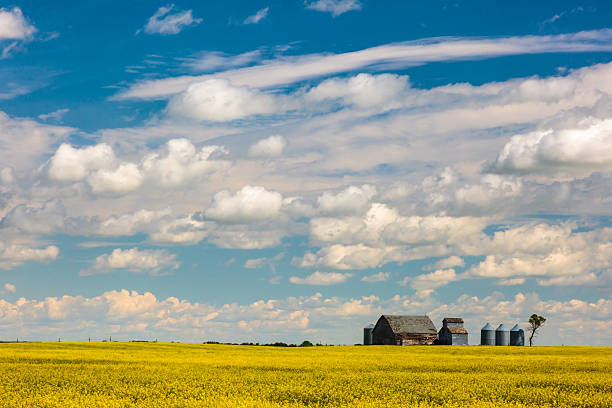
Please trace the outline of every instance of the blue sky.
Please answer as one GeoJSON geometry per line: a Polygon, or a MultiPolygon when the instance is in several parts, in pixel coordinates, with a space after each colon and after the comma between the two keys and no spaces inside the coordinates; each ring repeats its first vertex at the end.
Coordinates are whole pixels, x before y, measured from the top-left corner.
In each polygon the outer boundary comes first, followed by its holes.
{"type": "Polygon", "coordinates": [[[602,345],[612,336],[612,199],[612,35],[610,2],[514,2],[502,5],[489,2],[430,2],[426,7],[408,2],[349,0],[154,3],[150,2],[16,2],[0,6],[0,260],[0,338],[37,340],[102,338],[198,341],[318,341],[351,344],[360,341],[361,329],[383,313],[428,314],[439,327],[444,316],[464,316],[474,344],[484,323],[526,324],[529,314],[538,313],[550,318],[539,343],[602,345]],[[591,331],[607,334],[593,339],[591,331]]]}

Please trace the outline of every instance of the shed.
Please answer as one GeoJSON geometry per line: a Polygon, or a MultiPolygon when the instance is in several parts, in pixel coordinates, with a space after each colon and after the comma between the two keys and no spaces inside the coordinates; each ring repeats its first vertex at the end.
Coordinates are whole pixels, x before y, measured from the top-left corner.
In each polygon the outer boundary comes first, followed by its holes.
{"type": "Polygon", "coordinates": [[[468,345],[468,331],[463,327],[464,323],[463,318],[451,318],[447,317],[443,319],[443,326],[440,330],[438,334],[439,344],[446,345],[468,345]]]}
{"type": "Polygon", "coordinates": [[[373,330],[373,344],[378,345],[418,345],[433,344],[437,339],[437,331],[432,321],[428,316],[382,315],[378,320],[373,330]]]}

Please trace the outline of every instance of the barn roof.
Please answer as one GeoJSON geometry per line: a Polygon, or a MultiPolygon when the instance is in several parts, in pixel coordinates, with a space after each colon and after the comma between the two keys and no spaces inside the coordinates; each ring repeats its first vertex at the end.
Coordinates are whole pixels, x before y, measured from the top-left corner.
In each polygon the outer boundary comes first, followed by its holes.
{"type": "Polygon", "coordinates": [[[461,318],[446,317],[442,320],[445,321],[448,323],[464,323],[463,319],[461,318]]]}
{"type": "Polygon", "coordinates": [[[387,320],[391,328],[395,334],[437,334],[437,331],[433,323],[427,315],[419,316],[395,315],[384,315],[380,317],[387,320]]]}
{"type": "Polygon", "coordinates": [[[464,327],[460,327],[448,326],[450,327],[445,327],[453,334],[468,334],[468,332],[464,327]]]}

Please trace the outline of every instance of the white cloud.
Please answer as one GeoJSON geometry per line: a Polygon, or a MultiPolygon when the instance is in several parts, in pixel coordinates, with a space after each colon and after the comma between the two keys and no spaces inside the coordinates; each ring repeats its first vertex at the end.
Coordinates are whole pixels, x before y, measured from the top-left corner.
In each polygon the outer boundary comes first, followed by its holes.
{"type": "Polygon", "coordinates": [[[431,273],[419,275],[415,277],[406,277],[399,283],[403,285],[409,284],[414,289],[415,289],[420,296],[429,296],[435,289],[444,286],[461,278],[456,274],[454,269],[440,269],[431,273]]]}
{"type": "Polygon", "coordinates": [[[263,299],[247,304],[234,303],[215,306],[172,297],[160,300],[150,292],[140,293],[123,289],[91,297],[67,295],[38,300],[22,298],[13,303],[0,299],[0,337],[17,336],[31,340],[51,340],[61,333],[61,337],[72,340],[108,338],[109,333],[117,340],[152,339],[200,342],[204,339],[235,342],[248,341],[277,341],[298,342],[313,336],[332,344],[353,344],[361,339],[360,329],[365,322],[374,321],[383,313],[404,314],[423,313],[424,309],[438,326],[444,316],[461,315],[466,322],[472,345],[479,342],[479,330],[485,322],[517,322],[525,327],[530,314],[537,313],[549,318],[537,344],[605,345],[612,334],[611,315],[611,301],[607,299],[587,301],[576,298],[562,301],[552,299],[543,300],[533,293],[517,293],[507,300],[499,291],[484,297],[464,295],[446,304],[430,297],[422,299],[397,295],[387,299],[370,296],[354,298],[325,297],[318,292],[310,296],[290,297],[283,299],[263,299]]]}
{"type": "Polygon", "coordinates": [[[279,135],[275,135],[264,139],[260,140],[256,143],[250,146],[248,152],[249,157],[256,158],[268,158],[275,157],[281,155],[287,144],[285,138],[279,135]]]}
{"type": "Polygon", "coordinates": [[[353,275],[349,273],[325,272],[321,272],[317,271],[306,277],[302,278],[294,276],[290,277],[289,281],[294,284],[305,285],[321,285],[323,286],[339,284],[345,282],[353,275]]]}
{"type": "Polygon", "coordinates": [[[331,13],[333,17],[337,17],[337,16],[352,10],[361,10],[362,5],[359,0],[317,0],[310,3],[306,3],[306,8],[323,12],[331,13]]]}
{"type": "Polygon", "coordinates": [[[361,213],[369,207],[370,201],[376,193],[375,187],[370,185],[364,185],[360,187],[354,186],[350,186],[336,194],[327,191],[317,198],[318,210],[323,214],[333,215],[350,214],[357,214],[361,213]]]}
{"type": "Polygon", "coordinates": [[[155,231],[155,227],[162,220],[170,215],[172,211],[168,208],[163,210],[157,211],[142,209],[137,211],[116,216],[110,216],[98,222],[94,227],[94,234],[104,236],[112,236],[133,235],[139,233],[155,231]]]}
{"type": "Polygon", "coordinates": [[[542,285],[577,285],[590,286],[607,284],[611,278],[608,272],[612,266],[612,229],[604,228],[582,232],[573,232],[571,223],[556,225],[536,224],[532,223],[503,231],[496,232],[490,240],[481,241],[479,247],[465,248],[469,251],[476,250],[481,253],[487,254],[484,260],[468,269],[465,277],[500,278],[502,284],[511,282],[515,279],[530,277],[538,278],[538,283],[542,285]]]}
{"type": "Polygon", "coordinates": [[[91,175],[88,180],[94,194],[103,194],[107,193],[118,194],[123,194],[134,190],[140,187],[143,181],[143,177],[137,165],[130,163],[123,163],[113,170],[107,169],[101,169],[91,175]]]}
{"type": "Polygon", "coordinates": [[[84,276],[96,274],[110,273],[116,270],[125,270],[130,272],[139,273],[147,271],[153,274],[157,274],[161,272],[176,269],[180,266],[180,262],[176,261],[176,254],[171,254],[164,250],[141,250],[135,248],[124,250],[120,248],[116,248],[109,254],[104,254],[97,257],[91,268],[81,271],[80,274],[84,276]]]}
{"type": "Polygon", "coordinates": [[[21,243],[17,242],[6,242],[0,241],[0,269],[5,269],[9,270],[22,265],[27,262],[32,261],[42,263],[49,262],[55,260],[59,253],[59,248],[53,245],[41,248],[32,248],[21,243]]]}
{"type": "Polygon", "coordinates": [[[171,12],[174,8],[173,3],[172,5],[161,7],[150,17],[143,29],[145,33],[152,34],[157,34],[168,35],[180,33],[183,29],[192,25],[197,25],[202,22],[202,18],[193,18],[192,10],[188,10],[180,12],[172,13],[171,12]]]}
{"type": "Polygon", "coordinates": [[[495,57],[511,55],[564,52],[584,52],[612,50],[609,40],[612,36],[612,30],[605,29],[550,36],[533,36],[494,38],[449,38],[390,44],[342,54],[313,54],[294,57],[280,57],[255,66],[231,70],[213,75],[179,77],[141,81],[116,95],[115,99],[164,99],[184,91],[192,84],[215,78],[224,78],[230,81],[233,86],[247,86],[253,88],[265,88],[294,83],[308,79],[370,68],[383,69],[391,67],[395,69],[440,61],[495,57]]]}
{"type": "Polygon", "coordinates": [[[319,103],[328,100],[339,100],[345,105],[351,105],[361,108],[368,108],[376,106],[397,106],[399,99],[403,98],[410,87],[409,78],[405,76],[390,74],[371,75],[371,74],[362,73],[348,78],[334,78],[326,80],[315,87],[311,88],[304,96],[305,100],[310,103],[319,103]]]}
{"type": "Polygon", "coordinates": [[[386,281],[390,278],[391,274],[388,272],[380,272],[378,273],[362,277],[360,280],[364,282],[371,283],[382,282],[386,281]]]}
{"type": "Polygon", "coordinates": [[[492,167],[493,171],[506,172],[542,172],[563,170],[567,171],[587,169],[612,169],[612,119],[599,120],[594,118],[586,118],[577,127],[564,129],[546,129],[522,135],[513,136],[500,153],[492,167]]]}
{"type": "Polygon", "coordinates": [[[463,267],[465,264],[464,260],[460,257],[456,256],[450,256],[450,257],[437,261],[433,266],[437,269],[447,269],[457,267],[463,267]]]}
{"type": "Polygon", "coordinates": [[[25,204],[19,204],[10,209],[0,221],[0,230],[7,236],[11,235],[6,231],[12,229],[28,235],[51,234],[58,232],[62,232],[66,230],[66,211],[64,206],[61,201],[55,200],[45,202],[41,207],[29,206],[25,204]]]}
{"type": "Polygon", "coordinates": [[[188,139],[174,139],[169,141],[164,148],[165,155],[155,153],[148,155],[143,159],[142,168],[148,178],[154,183],[164,187],[175,187],[183,185],[189,182],[211,174],[217,171],[229,168],[229,162],[214,157],[228,152],[223,147],[214,145],[204,146],[198,151],[188,139]]]}
{"type": "Polygon", "coordinates": [[[262,266],[266,265],[268,261],[266,257],[262,257],[262,258],[249,259],[245,262],[244,267],[244,268],[253,269],[261,268],[262,266]]]}
{"type": "Polygon", "coordinates": [[[91,170],[109,169],[116,164],[116,158],[112,148],[108,145],[103,143],[97,145],[80,148],[75,148],[68,144],[62,144],[57,150],[49,162],[48,169],[48,175],[50,179],[57,181],[76,181],[84,179],[91,170]]]}
{"type": "Polygon", "coordinates": [[[265,7],[257,11],[255,14],[248,17],[242,23],[246,25],[251,24],[256,24],[267,17],[269,9],[269,7],[265,7]]]}
{"type": "Polygon", "coordinates": [[[3,167],[12,167],[15,171],[30,170],[40,165],[44,156],[45,159],[55,144],[64,140],[69,134],[73,132],[72,128],[60,126],[46,125],[28,119],[12,118],[5,114],[4,112],[0,112],[0,161],[3,167]]]}
{"type": "Polygon", "coordinates": [[[15,7],[12,9],[0,8],[0,41],[5,40],[28,40],[36,32],[36,28],[26,20],[20,8],[15,7]]]}
{"type": "Polygon", "coordinates": [[[5,292],[14,293],[16,292],[16,288],[14,285],[9,283],[5,283],[5,284],[3,287],[3,291],[5,292]]]}
{"type": "Polygon", "coordinates": [[[169,101],[167,109],[170,114],[174,116],[206,121],[221,122],[244,118],[254,115],[275,113],[279,108],[273,96],[261,92],[257,90],[242,86],[235,86],[225,79],[208,79],[204,81],[192,84],[182,93],[174,97],[169,101]]]}
{"type": "Polygon", "coordinates": [[[63,108],[52,112],[38,115],[38,118],[42,120],[48,120],[50,119],[56,121],[61,121],[64,115],[68,113],[71,110],[67,108],[63,108]]]}
{"type": "Polygon", "coordinates": [[[225,70],[248,65],[258,60],[262,54],[260,50],[255,50],[236,55],[229,55],[223,52],[211,51],[206,51],[201,53],[196,57],[187,59],[184,64],[187,67],[200,72],[213,72],[217,70],[225,70]]]}
{"type": "Polygon", "coordinates": [[[157,152],[153,152],[144,156],[140,163],[123,162],[118,159],[110,146],[104,143],[81,148],[75,148],[67,144],[62,144],[50,160],[47,166],[47,175],[51,180],[65,182],[86,181],[94,194],[103,194],[118,195],[125,194],[138,189],[145,184],[167,188],[175,188],[203,177],[228,168],[229,162],[222,160],[217,160],[215,156],[226,153],[225,149],[219,146],[204,146],[198,151],[188,139],[172,139],[157,152]]]}
{"type": "Polygon", "coordinates": [[[204,214],[208,218],[216,221],[230,223],[245,223],[264,220],[277,217],[279,215],[282,204],[282,196],[280,193],[266,190],[264,187],[246,185],[234,195],[229,191],[225,190],[215,194],[213,201],[209,208],[205,210],[204,214]]]}

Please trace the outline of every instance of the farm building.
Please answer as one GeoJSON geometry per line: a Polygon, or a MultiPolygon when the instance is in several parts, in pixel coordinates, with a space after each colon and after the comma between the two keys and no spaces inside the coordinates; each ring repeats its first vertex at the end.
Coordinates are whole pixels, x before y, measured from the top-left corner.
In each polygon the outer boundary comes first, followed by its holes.
{"type": "Polygon", "coordinates": [[[372,342],[376,345],[416,345],[433,344],[437,337],[437,332],[435,326],[428,316],[416,316],[382,315],[378,320],[372,332],[372,342]]]}
{"type": "Polygon", "coordinates": [[[463,318],[451,318],[447,317],[443,319],[443,326],[440,330],[438,334],[439,344],[446,345],[468,345],[468,334],[467,330],[463,327],[464,323],[463,318]]]}

